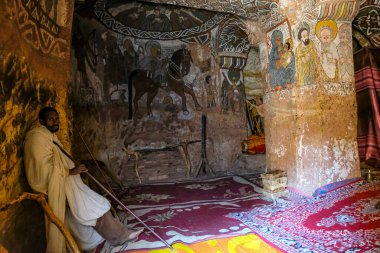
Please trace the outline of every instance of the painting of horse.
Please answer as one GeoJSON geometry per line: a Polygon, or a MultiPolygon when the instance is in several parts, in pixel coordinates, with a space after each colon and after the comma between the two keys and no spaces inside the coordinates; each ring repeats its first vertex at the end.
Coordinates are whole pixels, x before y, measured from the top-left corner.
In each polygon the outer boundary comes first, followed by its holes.
{"type": "MultiPolygon", "coordinates": [[[[189,113],[186,102],[186,94],[188,94],[192,97],[197,111],[203,109],[198,102],[192,87],[185,84],[183,77],[189,73],[192,61],[192,59],[189,50],[185,49],[179,49],[173,53],[169,60],[166,68],[167,80],[167,87],[165,88],[174,92],[181,97],[182,103],[182,110],[185,115],[189,113]]],[[[147,97],[146,106],[148,115],[152,115],[151,103],[157,94],[161,86],[160,82],[151,78],[144,69],[136,69],[130,74],[128,83],[129,119],[132,119],[136,115],[140,115],[139,113],[138,102],[143,95],[147,93],[147,97]],[[135,93],[133,97],[133,89],[135,93]]]]}

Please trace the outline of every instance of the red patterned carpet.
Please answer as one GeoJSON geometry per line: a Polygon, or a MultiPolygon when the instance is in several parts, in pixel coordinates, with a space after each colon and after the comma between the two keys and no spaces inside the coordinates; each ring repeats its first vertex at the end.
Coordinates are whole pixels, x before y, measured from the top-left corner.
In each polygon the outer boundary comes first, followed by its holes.
{"type": "Polygon", "coordinates": [[[258,235],[268,243],[286,253],[303,252],[347,252],[345,253],[361,252],[371,253],[380,252],[380,209],[376,208],[376,204],[380,202],[380,182],[372,182],[358,181],[350,184],[327,193],[318,197],[310,199],[302,199],[298,201],[291,201],[281,200],[269,206],[256,208],[250,211],[241,213],[235,213],[230,216],[241,221],[248,226],[258,235]]]}
{"type": "MultiPolygon", "coordinates": [[[[235,219],[227,217],[228,213],[247,211],[253,208],[268,205],[272,203],[271,199],[266,199],[263,195],[254,190],[256,186],[241,177],[236,176],[215,179],[204,181],[181,183],[145,185],[135,187],[128,190],[120,200],[125,204],[160,236],[172,245],[177,242],[187,244],[191,244],[212,239],[243,235],[251,232],[250,228],[239,221],[235,219]]],[[[103,248],[102,252],[120,252],[145,249],[164,248],[164,244],[147,230],[144,234],[140,236],[138,241],[122,247],[111,247],[106,244],[103,248]]],[[[127,220],[125,213],[121,218],[131,227],[141,227],[142,225],[138,223],[136,219],[127,220]]],[[[129,214],[127,218],[131,218],[129,214]]]]}

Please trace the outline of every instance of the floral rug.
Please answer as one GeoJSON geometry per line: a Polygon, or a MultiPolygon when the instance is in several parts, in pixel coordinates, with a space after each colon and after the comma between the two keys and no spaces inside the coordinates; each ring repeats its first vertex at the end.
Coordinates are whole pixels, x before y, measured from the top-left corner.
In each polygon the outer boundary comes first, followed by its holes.
{"type": "MultiPolygon", "coordinates": [[[[180,183],[143,185],[131,188],[122,196],[121,201],[161,237],[170,244],[181,243],[188,245],[212,239],[244,235],[251,232],[250,228],[236,219],[227,217],[228,213],[247,211],[253,208],[271,204],[272,200],[255,191],[255,185],[243,178],[238,176],[212,179],[203,181],[180,183]]],[[[128,251],[135,250],[165,248],[165,245],[146,229],[136,242],[118,247],[111,247],[106,243],[101,252],[103,253],[128,251]]],[[[120,213],[123,221],[130,227],[142,227],[135,218],[128,214],[120,213]]]]}
{"type": "Polygon", "coordinates": [[[380,182],[372,182],[358,181],[335,190],[315,198],[305,198],[298,201],[279,200],[271,205],[257,208],[241,213],[234,213],[229,216],[241,221],[252,229],[254,233],[258,235],[264,240],[281,251],[289,253],[300,252],[364,252],[368,253],[373,252],[380,252],[380,210],[376,206],[380,200],[380,182]]]}
{"type": "MultiPolygon", "coordinates": [[[[247,235],[225,238],[213,239],[205,241],[199,242],[189,245],[182,243],[176,243],[171,246],[175,249],[175,253],[236,253],[279,253],[281,252],[271,247],[262,240],[256,235],[252,234],[247,234],[247,235]]],[[[135,253],[173,253],[169,248],[161,248],[163,249],[140,250],[131,252],[135,253]]]]}

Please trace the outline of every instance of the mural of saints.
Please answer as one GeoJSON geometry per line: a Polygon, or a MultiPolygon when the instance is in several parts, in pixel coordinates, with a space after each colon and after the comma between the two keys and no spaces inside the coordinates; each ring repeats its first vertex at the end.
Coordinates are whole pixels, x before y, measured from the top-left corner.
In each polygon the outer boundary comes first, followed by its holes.
{"type": "Polygon", "coordinates": [[[124,38],[123,47],[124,51],[123,54],[123,60],[125,72],[125,77],[128,79],[133,70],[134,70],[138,68],[138,53],[135,49],[133,43],[128,37],[124,38]]]}
{"type": "Polygon", "coordinates": [[[319,63],[317,51],[314,42],[310,38],[310,30],[309,25],[305,23],[301,25],[300,29],[299,29],[297,37],[300,43],[297,47],[295,52],[297,61],[296,60],[297,71],[297,75],[298,85],[302,86],[315,84],[317,80],[319,67],[319,63]]]}
{"type": "Polygon", "coordinates": [[[114,34],[108,31],[104,31],[101,35],[102,42],[100,51],[102,55],[104,66],[104,84],[103,88],[104,96],[104,100],[108,102],[109,98],[108,93],[112,84],[116,86],[122,83],[126,83],[125,71],[123,65],[123,55],[117,43],[117,39],[114,34]]]}
{"type": "Polygon", "coordinates": [[[209,75],[207,75],[205,79],[205,86],[207,97],[207,108],[215,107],[216,105],[216,100],[215,95],[216,97],[216,92],[214,84],[211,76],[209,75]]]}
{"type": "Polygon", "coordinates": [[[295,69],[295,59],[294,54],[292,51],[292,43],[289,38],[286,41],[286,45],[284,45],[283,36],[282,31],[278,30],[274,30],[271,36],[271,43],[272,47],[269,56],[269,73],[271,88],[277,90],[290,87],[294,81],[295,69]]]}
{"type": "Polygon", "coordinates": [[[354,81],[354,70],[352,50],[351,44],[352,46],[351,24],[345,23],[339,27],[338,35],[340,41],[337,48],[338,48],[338,53],[340,64],[340,74],[341,82],[345,83],[354,81]]]}
{"type": "Polygon", "coordinates": [[[321,79],[322,82],[325,83],[339,82],[340,78],[339,69],[339,60],[338,51],[336,45],[334,41],[337,35],[337,30],[338,30],[336,22],[332,20],[325,20],[317,22],[315,30],[316,35],[320,42],[318,45],[318,49],[320,54],[320,59],[322,68],[321,79]]]}
{"type": "Polygon", "coordinates": [[[147,42],[146,41],[145,48],[146,54],[143,59],[140,60],[138,64],[141,69],[146,71],[147,73],[147,77],[151,78],[154,82],[163,84],[166,83],[166,63],[162,58],[162,51],[160,43],[156,41],[151,40],[147,42]]]}
{"type": "Polygon", "coordinates": [[[291,88],[291,86],[294,82],[295,70],[295,56],[293,50],[292,52],[293,46],[293,42],[289,39],[288,38],[285,42],[284,47],[284,51],[282,55],[280,60],[282,69],[283,71],[283,78],[284,78],[283,82],[285,86],[285,88],[291,88]]]}
{"type": "Polygon", "coordinates": [[[229,69],[227,73],[222,72],[224,79],[222,83],[222,89],[221,93],[222,97],[222,109],[223,113],[227,113],[231,108],[232,113],[239,112],[243,112],[243,108],[245,107],[245,93],[244,86],[240,78],[241,72],[238,70],[229,69]]]}

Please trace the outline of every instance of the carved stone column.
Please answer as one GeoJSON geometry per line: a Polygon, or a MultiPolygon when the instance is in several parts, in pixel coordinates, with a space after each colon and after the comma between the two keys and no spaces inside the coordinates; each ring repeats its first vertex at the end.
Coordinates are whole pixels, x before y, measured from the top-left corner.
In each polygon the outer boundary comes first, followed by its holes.
{"type": "Polygon", "coordinates": [[[266,41],[260,44],[260,51],[268,55],[263,57],[262,62],[266,77],[266,88],[264,100],[266,107],[265,127],[267,154],[267,164],[269,171],[278,169],[286,171],[288,176],[288,186],[311,196],[316,188],[329,183],[360,176],[359,162],[356,137],[357,127],[356,96],[355,96],[351,26],[351,21],[357,13],[359,8],[359,1],[327,1],[314,5],[313,1],[298,2],[283,0],[280,5],[288,18],[269,30],[266,34],[266,41]]]}

